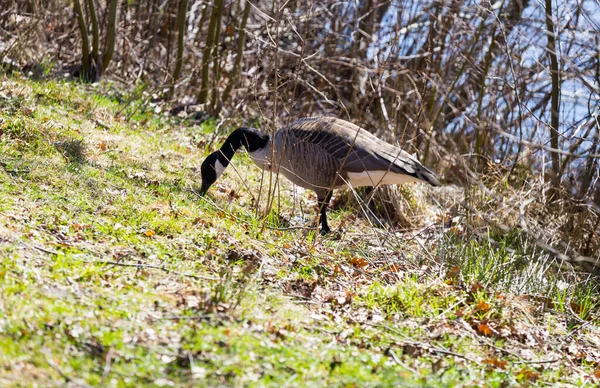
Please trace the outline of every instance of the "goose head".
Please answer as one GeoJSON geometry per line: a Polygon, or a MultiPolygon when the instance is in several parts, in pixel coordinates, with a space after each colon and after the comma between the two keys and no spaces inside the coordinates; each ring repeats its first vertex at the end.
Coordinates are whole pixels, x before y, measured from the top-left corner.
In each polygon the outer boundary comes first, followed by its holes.
{"type": "Polygon", "coordinates": [[[220,156],[222,157],[221,151],[219,150],[209,155],[201,165],[201,171],[202,183],[200,191],[200,195],[205,195],[208,190],[214,183],[222,174],[226,167],[228,162],[224,165],[220,160],[220,156]]]}
{"type": "Polygon", "coordinates": [[[252,128],[241,127],[232,132],[225,141],[219,150],[215,151],[206,158],[202,164],[201,169],[202,184],[200,191],[200,195],[204,195],[208,190],[221,175],[229,164],[236,151],[243,146],[248,152],[252,153],[257,151],[266,147],[269,141],[269,136],[262,133],[256,129],[252,128]]]}

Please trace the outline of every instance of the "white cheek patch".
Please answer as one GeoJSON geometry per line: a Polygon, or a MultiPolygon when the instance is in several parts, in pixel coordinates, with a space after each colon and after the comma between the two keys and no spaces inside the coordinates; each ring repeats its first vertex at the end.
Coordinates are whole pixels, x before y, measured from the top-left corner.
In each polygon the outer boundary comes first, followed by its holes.
{"type": "Polygon", "coordinates": [[[217,160],[215,164],[216,178],[218,179],[222,174],[225,169],[225,168],[217,158],[217,160]]]}

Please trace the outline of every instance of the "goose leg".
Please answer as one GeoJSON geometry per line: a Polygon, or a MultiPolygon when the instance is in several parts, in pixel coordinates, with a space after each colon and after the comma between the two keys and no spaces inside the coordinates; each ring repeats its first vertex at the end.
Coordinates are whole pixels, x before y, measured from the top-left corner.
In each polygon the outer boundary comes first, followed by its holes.
{"type": "Polygon", "coordinates": [[[321,234],[324,235],[330,232],[330,229],[327,222],[327,217],[326,213],[328,205],[332,197],[332,190],[328,190],[327,192],[323,193],[318,193],[318,201],[320,217],[321,229],[321,234]]]}

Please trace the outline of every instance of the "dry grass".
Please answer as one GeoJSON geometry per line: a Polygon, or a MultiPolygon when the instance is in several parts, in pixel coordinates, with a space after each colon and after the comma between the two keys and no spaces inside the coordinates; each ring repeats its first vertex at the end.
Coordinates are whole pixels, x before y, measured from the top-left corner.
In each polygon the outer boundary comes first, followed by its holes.
{"type": "MultiPolygon", "coordinates": [[[[518,232],[496,230],[462,207],[463,191],[450,187],[433,191],[416,186],[400,189],[402,200],[387,210],[403,210],[406,219],[372,227],[378,208],[368,217],[356,210],[370,206],[343,205],[330,212],[334,237],[322,238],[310,228],[299,228],[314,218],[315,199],[282,183],[278,212],[262,216],[265,201],[256,202],[261,176],[241,154],[206,199],[198,199],[190,190],[199,184],[198,170],[215,124],[192,125],[161,115],[113,101],[108,93],[67,83],[38,82],[17,78],[0,78],[3,108],[0,118],[2,167],[0,173],[0,384],[11,386],[32,384],[129,386],[134,385],[364,385],[487,386],[562,384],[582,385],[598,383],[600,354],[597,283],[562,264],[518,232]],[[76,161],[55,145],[56,141],[79,141],[86,157],[76,161]]],[[[484,194],[471,192],[469,203],[501,220],[499,212],[485,206],[484,194]]]]}

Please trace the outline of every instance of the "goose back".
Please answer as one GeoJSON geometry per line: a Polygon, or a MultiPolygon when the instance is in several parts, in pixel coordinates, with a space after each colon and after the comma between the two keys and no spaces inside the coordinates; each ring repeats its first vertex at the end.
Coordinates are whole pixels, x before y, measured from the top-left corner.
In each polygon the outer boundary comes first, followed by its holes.
{"type": "MultiPolygon", "coordinates": [[[[319,194],[331,189],[344,187],[347,183],[355,187],[359,186],[420,181],[428,182],[434,185],[438,184],[435,174],[422,165],[413,157],[399,148],[381,140],[361,127],[341,119],[326,117],[300,119],[277,131],[272,138],[274,163],[270,163],[273,169],[277,170],[297,185],[313,190],[319,194]]],[[[271,142],[264,149],[251,156],[258,165],[264,168],[271,158],[271,142]]]]}

